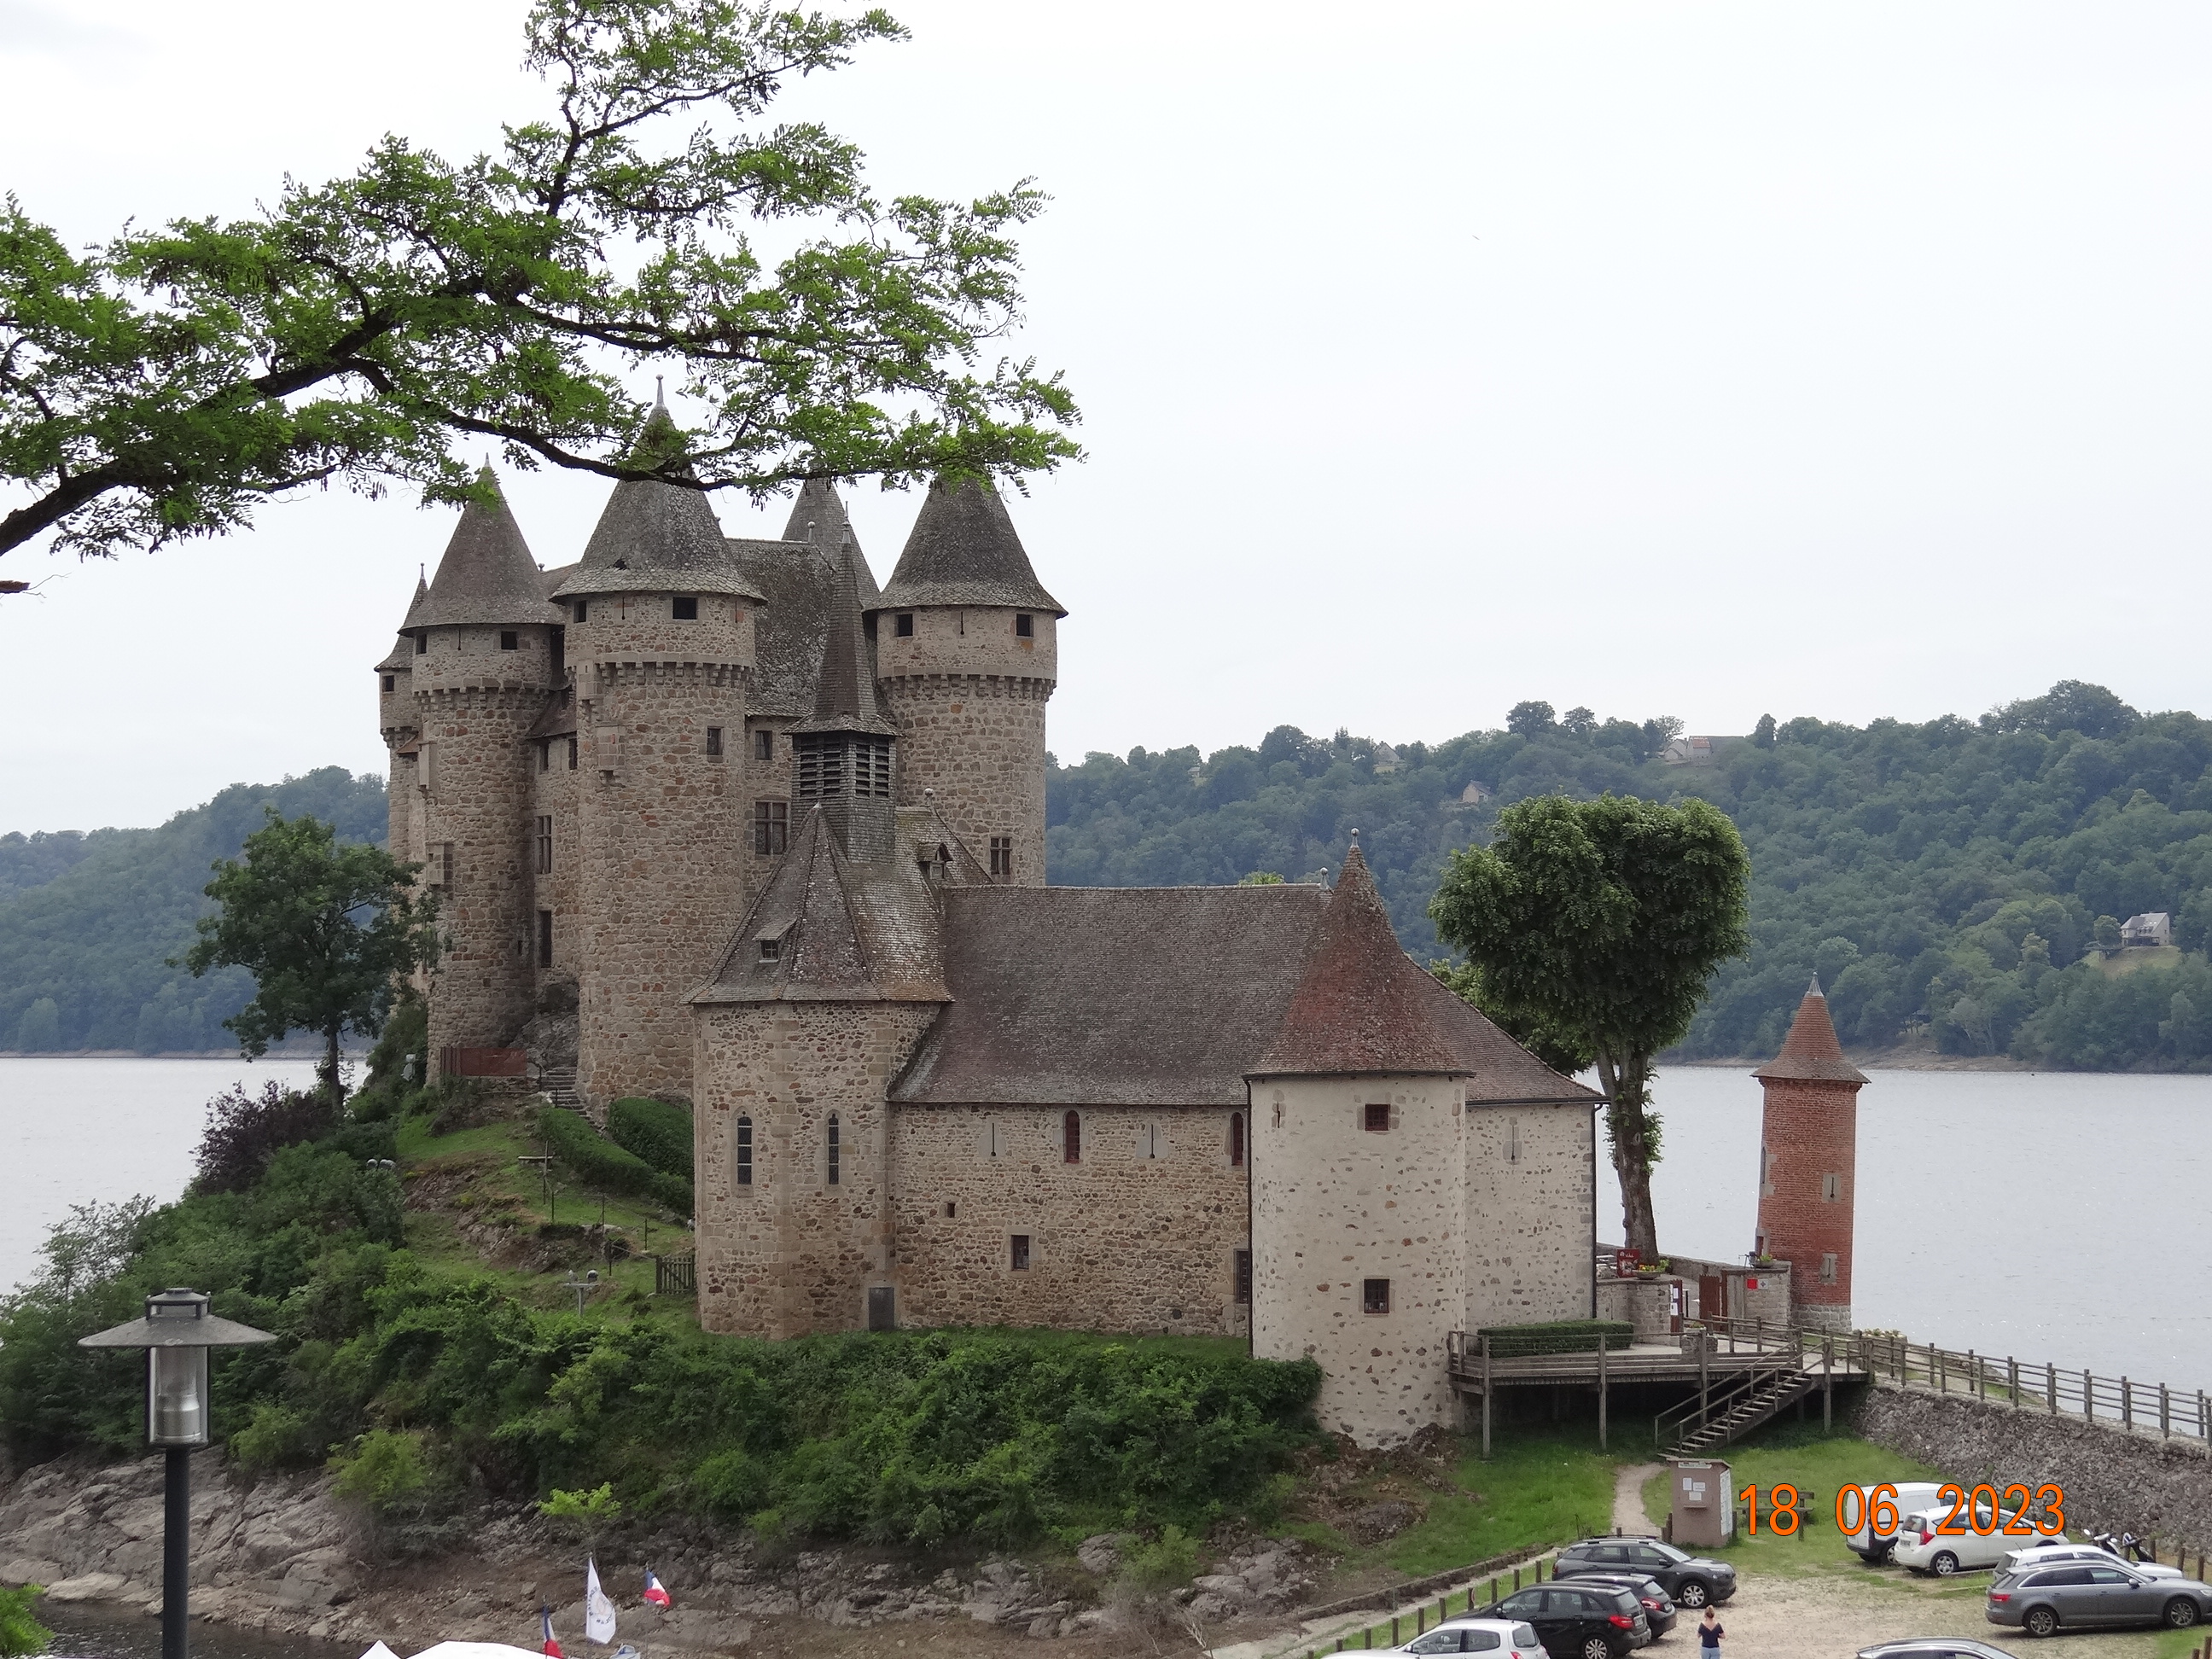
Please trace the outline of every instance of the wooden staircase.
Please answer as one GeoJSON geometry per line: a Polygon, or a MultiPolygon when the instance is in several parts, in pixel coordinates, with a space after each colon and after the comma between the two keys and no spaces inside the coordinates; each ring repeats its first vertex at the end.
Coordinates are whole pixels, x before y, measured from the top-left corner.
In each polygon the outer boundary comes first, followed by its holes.
{"type": "Polygon", "coordinates": [[[1695,1455],[1723,1448],[1765,1422],[1787,1406],[1804,1397],[1817,1386],[1820,1378],[1796,1358],[1761,1368],[1729,1382],[1727,1387],[1662,1414],[1655,1424],[1655,1439],[1671,1455],[1695,1455]]]}

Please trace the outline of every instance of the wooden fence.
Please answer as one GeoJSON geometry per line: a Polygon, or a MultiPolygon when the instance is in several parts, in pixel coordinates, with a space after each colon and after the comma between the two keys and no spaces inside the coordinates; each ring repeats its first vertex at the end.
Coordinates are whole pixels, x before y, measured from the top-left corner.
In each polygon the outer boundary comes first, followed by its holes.
{"type": "Polygon", "coordinates": [[[696,1253],[677,1255],[655,1255],[655,1294],[663,1296],[678,1295],[687,1296],[696,1294],[696,1253]]]}
{"type": "Polygon", "coordinates": [[[2212,1403],[2203,1389],[2182,1390],[2164,1383],[2096,1375],[2087,1369],[2077,1370],[1942,1347],[1881,1333],[1857,1332],[1848,1340],[1867,1370],[1901,1385],[1923,1386],[2056,1416],[2063,1415],[2133,1431],[2194,1439],[2212,1449],[2212,1403]]]}

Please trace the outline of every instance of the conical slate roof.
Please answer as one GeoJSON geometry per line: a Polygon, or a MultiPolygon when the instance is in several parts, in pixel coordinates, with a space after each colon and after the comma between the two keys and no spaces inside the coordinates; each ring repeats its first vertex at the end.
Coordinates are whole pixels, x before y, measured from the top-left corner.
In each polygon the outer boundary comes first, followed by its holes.
{"type": "Polygon", "coordinates": [[[836,548],[852,535],[849,517],[834,483],[825,479],[808,479],[802,483],[781,538],[786,542],[811,542],[824,548],[836,548]]]}
{"type": "Polygon", "coordinates": [[[418,573],[418,583],[402,626],[402,632],[416,624],[418,617],[428,599],[429,586],[426,577],[418,573]]]}
{"type": "Polygon", "coordinates": [[[852,732],[895,737],[896,726],[884,714],[878,702],[864,630],[858,570],[860,562],[857,549],[848,538],[839,549],[836,588],[811,715],[792,726],[794,732],[852,732]]]}
{"type": "Polygon", "coordinates": [[[1001,497],[988,482],[969,478],[954,482],[940,479],[932,484],[892,576],[871,611],[946,606],[1003,606],[1048,611],[1058,617],[1067,614],[1039,583],[1001,497]]]}
{"type": "MultiPolygon", "coordinates": [[[[556,597],[563,599],[608,592],[645,592],[728,595],[762,602],[764,597],[745,576],[730,550],[703,491],[679,485],[627,479],[617,483],[577,566],[556,590],[556,597]]],[[[681,434],[664,406],[655,405],[632,457],[647,464],[681,445],[681,434]]]]}
{"type": "Polygon", "coordinates": [[[545,601],[538,566],[489,467],[479,473],[479,481],[494,489],[494,501],[489,505],[472,501],[464,509],[441,560],[438,573],[411,608],[404,626],[409,629],[449,625],[512,625],[560,622],[559,611],[545,601]]]}
{"type": "Polygon", "coordinates": [[[1834,1029],[1817,976],[1809,984],[1778,1056],[1753,1074],[1761,1079],[1827,1081],[1856,1085],[1867,1083],[1867,1076],[1845,1058],[1834,1029]]]}

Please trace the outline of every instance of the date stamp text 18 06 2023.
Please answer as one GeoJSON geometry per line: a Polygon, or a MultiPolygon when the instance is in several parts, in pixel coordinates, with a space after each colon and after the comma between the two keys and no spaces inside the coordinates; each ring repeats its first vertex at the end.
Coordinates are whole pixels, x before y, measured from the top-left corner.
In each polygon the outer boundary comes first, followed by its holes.
{"type": "MultiPolygon", "coordinates": [[[[1936,1534],[1951,1536],[2000,1534],[2029,1540],[2057,1536],[2064,1528],[2063,1487],[2047,1483],[2035,1487],[2017,1482],[2001,1487],[1984,1482],[1968,1488],[1948,1483],[1939,1488],[1938,1501],[1948,1510],[1931,1528],[1936,1534]]],[[[1873,1487],[1844,1485],[1834,1496],[1834,1519],[1838,1533],[1848,1535],[1870,1525],[1878,1536],[1895,1533],[1902,1523],[1895,1486],[1884,1482],[1873,1487]]],[[[1736,1495],[1747,1507],[1747,1533],[1755,1536],[1760,1529],[1763,1510],[1767,1530],[1783,1537],[1801,1534],[1805,1519],[1803,1494],[1790,1483],[1775,1483],[1763,1490],[1753,1483],[1736,1495]]]]}

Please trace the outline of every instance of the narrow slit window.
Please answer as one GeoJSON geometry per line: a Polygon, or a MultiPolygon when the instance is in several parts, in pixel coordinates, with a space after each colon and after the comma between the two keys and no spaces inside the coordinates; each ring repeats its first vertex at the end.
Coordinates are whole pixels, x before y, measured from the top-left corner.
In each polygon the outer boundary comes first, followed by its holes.
{"type": "Polygon", "coordinates": [[[1826,1253],[1820,1257],[1820,1279],[1822,1283],[1832,1284],[1838,1281],[1838,1258],[1835,1253],[1826,1253]]]}
{"type": "Polygon", "coordinates": [[[1364,1312],[1371,1315],[1387,1315],[1390,1310],[1390,1281],[1387,1279],[1367,1279],[1363,1281],[1362,1304],[1364,1312]]]}
{"type": "Polygon", "coordinates": [[[736,1182],[740,1186],[753,1185],[753,1124],[749,1115],[741,1115],[736,1122],[736,1182]]]}
{"type": "Polygon", "coordinates": [[[1081,1121],[1079,1112],[1071,1109],[1065,1113],[1063,1121],[1063,1162],[1071,1165],[1081,1162],[1081,1121]]]}
{"type": "Polygon", "coordinates": [[[571,735],[567,741],[567,763],[568,769],[574,770],[578,769],[580,755],[579,738],[571,735]]]}
{"type": "Polygon", "coordinates": [[[952,1219],[957,1218],[957,1201],[948,1200],[945,1206],[945,1215],[947,1219],[952,1219]]]}
{"type": "Polygon", "coordinates": [[[1034,637],[1033,617],[1028,613],[1018,613],[1015,617],[1014,630],[1016,636],[1021,638],[1030,638],[1034,637]]]}
{"type": "Polygon", "coordinates": [[[1841,1200],[1841,1178],[1838,1173],[1825,1173],[1822,1178],[1822,1200],[1827,1202],[1836,1202],[1841,1200]]]}
{"type": "Polygon", "coordinates": [[[1239,1249],[1233,1252],[1234,1301],[1240,1305],[1249,1305],[1252,1300],[1253,1273],[1251,1250],[1239,1249]]]}
{"type": "Polygon", "coordinates": [[[1244,1166],[1246,1152],[1244,1118],[1243,1113],[1232,1113],[1230,1121],[1229,1136],[1229,1162],[1232,1168],[1244,1166]]]}
{"type": "Polygon", "coordinates": [[[672,619],[681,621],[696,621],[698,617],[698,601],[696,597],[683,596],[672,598],[672,619]]]}
{"type": "Polygon", "coordinates": [[[709,757],[720,758],[723,754],[723,727],[709,726],[705,730],[705,753],[709,757]]]}
{"type": "Polygon", "coordinates": [[[553,866],[553,818],[549,815],[538,815],[536,821],[537,872],[541,874],[552,872],[553,866]]]}
{"type": "Polygon", "coordinates": [[[837,1115],[832,1114],[828,1119],[826,1141],[827,1167],[827,1184],[834,1186],[841,1183],[841,1123],[837,1115]]]}
{"type": "Polygon", "coordinates": [[[1024,1272],[1030,1270],[1031,1256],[1030,1245],[1031,1242],[1030,1235],[1011,1235],[1010,1239],[1010,1259],[1012,1271],[1024,1272]]]}
{"type": "Polygon", "coordinates": [[[554,912],[550,909],[542,909],[538,912],[538,967],[550,969],[553,964],[554,912]]]}
{"type": "Polygon", "coordinates": [[[551,770],[551,739],[544,739],[539,742],[539,770],[542,774],[551,770]]]}
{"type": "Polygon", "coordinates": [[[501,630],[499,636],[499,648],[503,652],[519,651],[519,633],[514,630],[501,630]]]}
{"type": "Polygon", "coordinates": [[[1381,1133],[1389,1131],[1391,1109],[1389,1103],[1370,1103],[1364,1105],[1364,1125],[1365,1131],[1381,1133]]]}
{"type": "Polygon", "coordinates": [[[1516,1164],[1521,1161],[1521,1145],[1517,1117],[1508,1121],[1505,1145],[1505,1156],[1508,1163],[1516,1164]]]}

